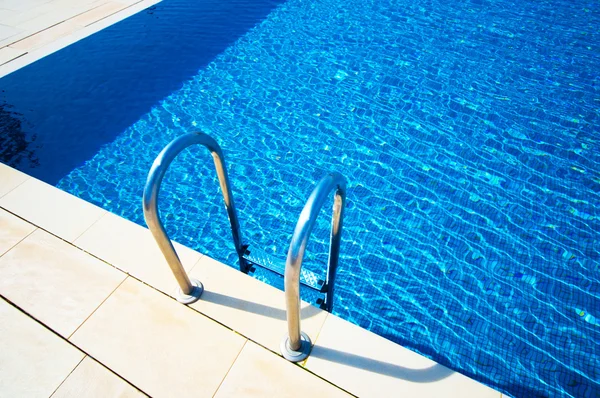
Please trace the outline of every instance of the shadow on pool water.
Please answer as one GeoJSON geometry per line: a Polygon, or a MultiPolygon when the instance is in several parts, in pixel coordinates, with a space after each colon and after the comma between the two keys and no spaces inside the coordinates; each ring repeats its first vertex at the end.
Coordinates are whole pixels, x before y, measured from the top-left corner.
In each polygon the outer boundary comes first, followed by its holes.
{"type": "Polygon", "coordinates": [[[0,146],[0,161],[54,185],[66,174],[96,154],[101,146],[110,142],[161,100],[180,88],[188,80],[240,37],[263,20],[273,8],[284,0],[230,1],[211,0],[199,2],[188,0],[167,0],[103,30],[102,35],[93,35],[0,79],[1,135],[9,138],[13,144],[0,146]]]}

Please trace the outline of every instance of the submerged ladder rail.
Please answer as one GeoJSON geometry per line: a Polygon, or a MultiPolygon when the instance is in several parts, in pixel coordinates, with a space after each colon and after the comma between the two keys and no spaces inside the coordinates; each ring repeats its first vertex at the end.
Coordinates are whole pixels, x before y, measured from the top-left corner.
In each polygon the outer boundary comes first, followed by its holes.
{"type": "Polygon", "coordinates": [[[179,153],[188,147],[197,144],[203,145],[211,152],[227,211],[236,251],[240,262],[240,268],[243,272],[247,272],[246,262],[243,257],[245,249],[241,236],[240,227],[221,148],[213,138],[201,132],[182,135],[167,145],[159,154],[155,160],[149,172],[143,195],[143,210],[146,223],[165,258],[181,290],[176,298],[179,301],[187,304],[196,301],[202,293],[204,287],[198,280],[190,280],[165,230],[159,214],[158,205],[158,196],[163,178],[171,163],[179,153]]]}
{"type": "Polygon", "coordinates": [[[330,240],[329,257],[325,285],[327,294],[326,299],[326,311],[331,312],[333,301],[334,284],[338,263],[346,195],[346,180],[342,175],[336,172],[332,172],[319,181],[307,201],[301,213],[293,234],[287,257],[285,270],[284,281],[288,328],[288,336],[285,336],[280,346],[282,355],[288,360],[294,362],[302,361],[309,355],[312,343],[308,335],[301,331],[300,318],[300,274],[305,250],[311,233],[318,215],[330,192],[335,190],[330,240]]]}

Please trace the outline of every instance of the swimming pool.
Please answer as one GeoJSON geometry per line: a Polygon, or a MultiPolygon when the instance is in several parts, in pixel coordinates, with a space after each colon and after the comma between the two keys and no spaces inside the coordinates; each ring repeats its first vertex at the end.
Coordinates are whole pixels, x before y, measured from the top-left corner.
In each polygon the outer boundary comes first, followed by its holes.
{"type": "MultiPolygon", "coordinates": [[[[329,170],[341,171],[350,182],[334,313],[509,394],[519,396],[598,396],[600,392],[600,219],[600,119],[600,59],[600,5],[591,1],[528,2],[354,1],[342,0],[261,2],[252,5],[168,0],[150,9],[0,80],[2,109],[3,160],[72,193],[143,225],[140,198],[147,171],[156,154],[174,137],[199,128],[215,137],[224,148],[244,236],[248,241],[284,259],[297,216],[314,183],[329,170]]],[[[202,149],[183,152],[166,176],[160,206],[172,238],[235,266],[236,258],[210,157],[202,149]]],[[[329,216],[324,213],[307,251],[313,253],[304,266],[321,273],[326,259],[329,216]]]]}

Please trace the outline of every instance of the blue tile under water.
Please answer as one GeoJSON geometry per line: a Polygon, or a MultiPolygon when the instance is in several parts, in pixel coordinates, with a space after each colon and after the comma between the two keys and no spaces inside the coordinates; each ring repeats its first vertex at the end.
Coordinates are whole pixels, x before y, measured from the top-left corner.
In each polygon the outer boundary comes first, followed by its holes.
{"type": "MultiPolygon", "coordinates": [[[[299,213],[315,182],[331,169],[342,172],[350,182],[334,313],[510,395],[599,397],[600,385],[600,4],[596,1],[495,1],[289,0],[281,4],[269,3],[239,24],[241,28],[200,59],[179,52],[190,51],[190,40],[199,40],[195,25],[177,23],[178,11],[196,7],[192,1],[165,1],[150,11],[134,17],[3,79],[4,114],[3,134],[18,131],[12,163],[72,193],[143,225],[140,196],[153,157],[174,137],[199,129],[213,135],[224,148],[245,239],[283,259],[299,213]],[[69,111],[80,74],[91,82],[87,92],[112,98],[110,112],[92,117],[85,113],[86,106],[69,111]],[[56,133],[81,155],[76,165],[59,164],[69,151],[53,159],[48,148],[56,133]],[[170,35],[141,40],[142,47],[114,48],[115,40],[129,41],[123,32],[148,34],[157,23],[170,35]],[[64,70],[59,86],[36,88],[41,70],[64,70]],[[103,51],[118,62],[128,56],[142,61],[128,69],[124,63],[106,73],[103,51]],[[43,101],[60,93],[60,117],[43,101]],[[83,59],[77,73],[59,64],[75,57],[83,59]],[[101,64],[105,80],[99,83],[87,64],[101,64]],[[152,69],[133,86],[130,81],[138,69],[152,69]],[[25,80],[29,98],[16,88],[25,80]],[[44,175],[44,165],[55,163],[55,170],[44,175]],[[176,72],[165,75],[155,64],[176,72]]],[[[179,155],[164,180],[160,209],[172,238],[236,267],[236,257],[209,152],[195,147],[179,155]]],[[[321,274],[326,264],[331,204],[325,208],[310,242],[305,266],[321,274]]],[[[264,272],[261,279],[281,283],[264,272]]]]}

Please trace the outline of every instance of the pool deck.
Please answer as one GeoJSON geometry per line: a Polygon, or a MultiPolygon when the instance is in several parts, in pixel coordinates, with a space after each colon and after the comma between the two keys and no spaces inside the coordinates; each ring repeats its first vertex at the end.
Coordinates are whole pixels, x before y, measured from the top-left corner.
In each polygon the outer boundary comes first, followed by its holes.
{"type": "Polygon", "coordinates": [[[342,396],[380,397],[389,396],[450,397],[501,397],[500,393],[387,340],[306,303],[302,307],[302,329],[313,339],[314,347],[308,359],[299,365],[290,364],[279,356],[279,344],[286,331],[284,293],[180,244],[175,246],[189,275],[202,281],[206,289],[200,301],[186,307],[173,299],[177,284],[148,230],[0,163],[0,353],[0,396],[141,396],[145,394],[155,397],[186,396],[342,396]]]}
{"type": "MultiPolygon", "coordinates": [[[[313,339],[314,349],[307,360],[296,366],[279,356],[279,344],[286,332],[284,293],[191,249],[175,243],[176,249],[189,275],[202,281],[206,289],[200,301],[186,307],[173,299],[177,284],[148,230],[0,163],[0,353],[0,396],[55,397],[134,397],[147,395],[155,397],[193,396],[322,397],[387,397],[391,396],[500,398],[502,394],[385,339],[308,304],[302,304],[302,329],[313,339]]],[[[152,5],[158,1],[114,0],[110,1],[40,0],[0,0],[0,77],[152,5]]]]}

